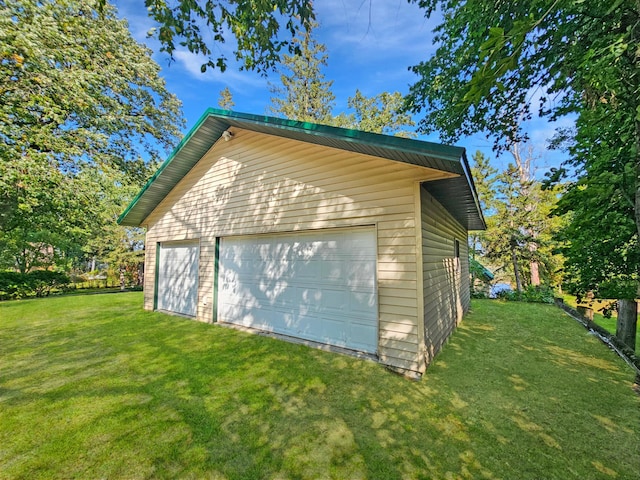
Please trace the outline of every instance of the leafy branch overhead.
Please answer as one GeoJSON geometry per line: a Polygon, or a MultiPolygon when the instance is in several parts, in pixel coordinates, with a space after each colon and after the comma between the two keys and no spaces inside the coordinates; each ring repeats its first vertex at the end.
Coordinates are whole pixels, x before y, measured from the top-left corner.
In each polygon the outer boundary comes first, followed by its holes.
{"type": "Polygon", "coordinates": [[[432,58],[411,68],[420,78],[411,88],[406,107],[414,113],[425,112],[418,128],[425,132],[437,130],[447,141],[482,131],[492,138],[496,149],[505,150],[527,136],[521,123],[535,114],[553,119],[572,113],[576,129],[560,132],[556,144],[567,149],[571,159],[564,166],[550,173],[549,184],[569,179],[557,210],[569,219],[561,237],[567,259],[565,271],[575,292],[617,297],[624,312],[630,312],[631,318],[619,321],[621,338],[635,338],[635,331],[636,317],[635,299],[640,290],[640,102],[640,6],[636,0],[617,0],[610,2],[595,0],[533,0],[526,2],[480,2],[419,0],[430,16],[439,8],[444,20],[436,30],[437,52],[432,58]]]}
{"type": "Polygon", "coordinates": [[[202,55],[207,59],[200,68],[204,72],[208,67],[226,71],[229,60],[219,48],[221,44],[232,44],[234,59],[240,63],[240,68],[254,70],[263,73],[274,68],[279,61],[283,50],[293,55],[299,52],[298,47],[291,41],[300,30],[309,30],[309,24],[314,18],[311,0],[278,0],[264,1],[242,0],[178,0],[174,2],[163,0],[145,0],[149,15],[159,25],[151,30],[150,34],[161,42],[161,51],[167,52],[171,56],[181,48],[186,48],[189,52],[202,55]]]}
{"type": "MultiPolygon", "coordinates": [[[[508,145],[526,139],[526,133],[521,127],[522,121],[536,114],[553,118],[578,110],[585,100],[592,102],[624,102],[639,95],[637,61],[638,6],[632,0],[620,0],[612,3],[589,0],[578,2],[571,0],[534,0],[527,2],[477,2],[425,0],[410,0],[426,9],[428,16],[439,10],[445,19],[435,30],[436,55],[410,69],[419,76],[408,96],[406,107],[414,113],[425,112],[419,126],[423,132],[439,131],[447,141],[453,141],[462,136],[483,132],[492,138],[497,149],[507,149],[508,145]],[[622,69],[626,71],[626,75],[614,75],[622,69]]],[[[636,101],[624,106],[635,118],[640,111],[636,101]]]]}

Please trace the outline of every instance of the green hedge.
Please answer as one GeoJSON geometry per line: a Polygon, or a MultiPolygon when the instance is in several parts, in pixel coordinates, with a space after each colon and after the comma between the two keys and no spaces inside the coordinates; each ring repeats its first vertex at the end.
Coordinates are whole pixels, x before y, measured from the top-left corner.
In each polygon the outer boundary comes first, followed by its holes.
{"type": "Polygon", "coordinates": [[[555,292],[550,286],[528,286],[522,292],[507,290],[503,290],[495,294],[497,298],[510,301],[519,301],[533,303],[541,303],[554,304],[555,292]]]}
{"type": "Polygon", "coordinates": [[[58,290],[66,288],[70,282],[69,278],[63,273],[44,270],[38,270],[27,273],[23,273],[12,271],[0,271],[0,300],[18,299],[32,297],[39,297],[48,296],[52,290],[58,290]]]}

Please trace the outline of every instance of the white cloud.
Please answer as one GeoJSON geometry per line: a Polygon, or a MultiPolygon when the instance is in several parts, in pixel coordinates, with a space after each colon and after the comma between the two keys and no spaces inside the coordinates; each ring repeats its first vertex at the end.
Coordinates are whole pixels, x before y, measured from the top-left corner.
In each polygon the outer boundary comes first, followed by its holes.
{"type": "Polygon", "coordinates": [[[249,89],[264,88],[266,81],[262,78],[254,73],[245,71],[240,71],[238,66],[231,62],[226,71],[222,72],[218,69],[214,69],[208,68],[203,74],[201,67],[206,61],[205,57],[194,54],[186,50],[179,50],[174,52],[174,58],[177,64],[177,67],[185,72],[190,76],[200,82],[207,83],[217,83],[233,85],[235,90],[241,91],[249,89]]]}

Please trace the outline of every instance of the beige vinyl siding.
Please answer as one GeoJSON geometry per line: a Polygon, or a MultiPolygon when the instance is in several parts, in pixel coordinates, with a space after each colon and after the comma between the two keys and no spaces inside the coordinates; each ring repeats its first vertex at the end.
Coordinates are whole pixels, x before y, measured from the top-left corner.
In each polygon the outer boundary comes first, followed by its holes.
{"type": "Polygon", "coordinates": [[[145,273],[144,278],[143,292],[144,298],[144,308],[151,311],[154,307],[155,285],[156,263],[156,256],[157,252],[156,243],[149,240],[148,233],[147,235],[145,245],[145,264],[144,269],[145,273]]]}
{"type": "Polygon", "coordinates": [[[427,362],[430,362],[467,311],[470,303],[467,231],[422,187],[421,202],[423,275],[424,301],[424,327],[427,362]],[[454,257],[454,240],[460,241],[459,260],[454,257]]]}
{"type": "MultiPolygon", "coordinates": [[[[415,209],[416,201],[416,182],[446,176],[443,172],[244,130],[236,130],[232,141],[218,141],[146,219],[147,233],[147,272],[155,272],[155,242],[182,239],[199,239],[201,246],[200,288],[198,319],[210,322],[213,318],[212,302],[213,294],[214,242],[217,237],[369,225],[376,225],[378,252],[379,356],[381,361],[394,367],[418,371],[420,366],[419,345],[419,330],[422,326],[422,312],[417,298],[423,293],[418,288],[416,232],[419,227],[415,209]]],[[[153,274],[146,277],[145,292],[146,308],[153,308],[153,274]]]]}

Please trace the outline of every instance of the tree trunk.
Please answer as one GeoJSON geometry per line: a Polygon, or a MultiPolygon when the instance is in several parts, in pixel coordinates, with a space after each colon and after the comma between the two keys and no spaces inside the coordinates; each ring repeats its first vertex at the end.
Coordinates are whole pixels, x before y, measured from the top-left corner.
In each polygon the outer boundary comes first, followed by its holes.
{"type": "MultiPolygon", "coordinates": [[[[532,286],[539,286],[540,284],[539,267],[539,263],[535,260],[530,260],[530,278],[532,286]]],[[[532,253],[532,257],[535,258],[536,252],[538,247],[535,242],[530,242],[528,246],[530,252],[532,253]]],[[[534,234],[533,231],[528,232],[533,238],[534,234]]]]}
{"type": "Polygon", "coordinates": [[[531,272],[530,271],[531,281],[531,285],[535,286],[539,286],[540,284],[539,270],[539,266],[538,262],[534,261],[533,260],[530,264],[530,268],[531,272]]]}
{"type": "MultiPolygon", "coordinates": [[[[529,146],[525,159],[522,157],[519,143],[515,143],[511,147],[510,151],[515,161],[518,171],[521,188],[520,194],[524,197],[530,196],[531,191],[532,172],[533,148],[529,146]]],[[[540,285],[539,268],[539,263],[534,260],[530,260],[530,281],[531,285],[536,286],[540,285]]],[[[535,242],[537,235],[533,229],[527,229],[527,233],[534,241],[529,243],[529,251],[535,254],[538,245],[535,242]]],[[[525,206],[526,212],[531,212],[535,210],[536,206],[530,203],[525,206]]],[[[522,287],[521,282],[518,290],[520,291],[522,287]]],[[[518,280],[516,273],[516,282],[519,283],[518,280]]],[[[514,258],[514,267],[516,267],[515,262],[514,258]]]]}
{"type": "Polygon", "coordinates": [[[522,291],[522,285],[518,264],[517,257],[515,249],[512,249],[512,259],[516,284],[517,291],[520,292],[522,291]]]}
{"type": "Polygon", "coordinates": [[[636,336],[637,314],[637,305],[635,300],[625,299],[620,299],[618,302],[618,316],[616,328],[616,338],[635,352],[636,336]]]}
{"type": "Polygon", "coordinates": [[[120,270],[120,274],[119,278],[120,282],[120,287],[121,291],[124,291],[126,286],[125,283],[125,271],[123,267],[121,267],[120,270]]]}

